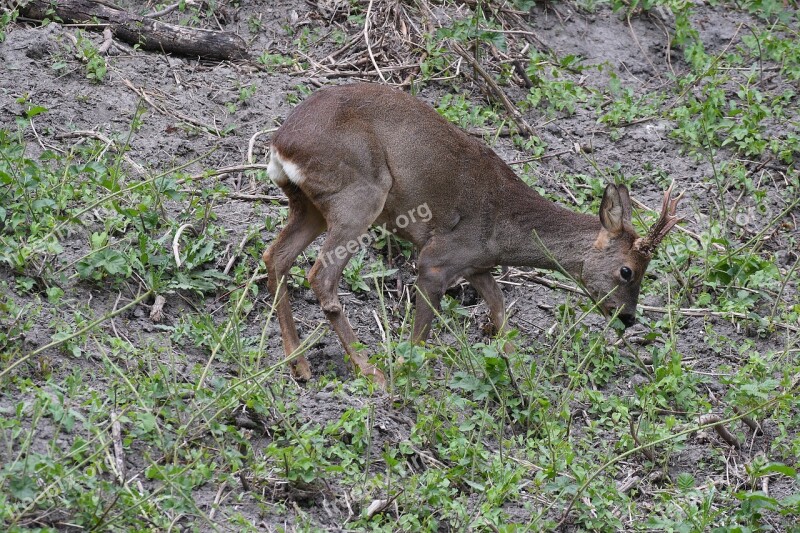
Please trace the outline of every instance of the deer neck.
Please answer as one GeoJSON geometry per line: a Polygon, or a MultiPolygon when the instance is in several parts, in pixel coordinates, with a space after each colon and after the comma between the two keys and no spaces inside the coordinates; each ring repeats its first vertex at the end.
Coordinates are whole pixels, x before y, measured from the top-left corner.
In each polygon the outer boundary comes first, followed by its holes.
{"type": "Polygon", "coordinates": [[[580,280],[586,257],[595,244],[601,225],[597,216],[575,213],[544,198],[520,181],[518,187],[508,187],[509,194],[503,194],[500,200],[505,207],[498,210],[491,245],[497,252],[497,264],[525,266],[555,270],[563,270],[580,280]]]}

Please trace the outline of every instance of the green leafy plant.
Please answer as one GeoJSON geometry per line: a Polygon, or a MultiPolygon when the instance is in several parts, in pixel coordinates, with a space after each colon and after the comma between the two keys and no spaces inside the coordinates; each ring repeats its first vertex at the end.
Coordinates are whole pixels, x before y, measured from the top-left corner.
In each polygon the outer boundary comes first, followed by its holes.
{"type": "Polygon", "coordinates": [[[101,83],[106,76],[107,68],[105,59],[94,45],[92,41],[87,38],[82,32],[78,32],[77,37],[77,46],[80,59],[85,63],[86,77],[96,83],[101,83]]]}
{"type": "MultiPolygon", "coordinates": [[[[487,306],[462,282],[444,298],[428,342],[411,343],[417,253],[409,243],[384,234],[347,264],[341,290],[355,292],[368,312],[347,314],[366,345],[355,346],[387,375],[388,392],[348,370],[335,334],[322,317],[306,277],[319,252],[310,246],[292,266],[288,280],[302,345],[315,373],[310,383],[297,384],[284,357],[273,295],[265,291],[261,253],[287,222],[287,205],[261,168],[245,171],[267,199],[259,202],[226,189],[232,179],[197,173],[210,159],[144,151],[136,136],[164,134],[162,116],[138,105],[125,128],[113,121],[92,133],[60,122],[62,109],[50,111],[20,85],[6,88],[8,123],[0,127],[0,529],[164,530],[292,528],[309,531],[337,526],[372,531],[664,530],[669,531],[732,531],[791,530],[800,515],[798,385],[799,263],[796,217],[800,187],[794,166],[798,158],[796,10],[779,0],[750,0],[725,6],[727,21],[749,21],[713,29],[720,7],[670,0],[577,4],[597,13],[589,28],[634,33],[642,48],[614,49],[615,61],[572,55],[562,41],[535,41],[575,23],[563,5],[544,6],[528,0],[430,3],[434,18],[415,2],[373,3],[369,22],[401,35],[442,23],[390,71],[385,40],[369,41],[383,75],[398,74],[451,121],[486,136],[531,188],[568,207],[594,215],[607,182],[626,183],[634,201],[633,226],[643,234],[656,218],[660,192],[673,178],[687,193],[679,208],[682,229],[672,232],[652,259],[642,286],[637,325],[623,332],[609,326],[565,276],[516,268],[495,271],[511,317],[502,335],[485,328],[487,306]],[[538,133],[524,139],[478,91],[484,79],[464,79],[469,69],[447,48],[452,39],[465,43],[538,133]],[[641,53],[652,63],[653,75],[640,76],[623,55],[641,53]],[[560,18],[553,29],[517,25],[531,14],[560,18]],[[672,13],[661,41],[640,30],[672,13]],[[161,317],[152,308],[164,298],[161,317]]],[[[298,50],[316,60],[349,45],[337,58],[377,77],[362,45],[367,3],[354,0],[339,5],[334,23],[311,14],[295,23],[252,18],[250,29],[275,35],[277,49],[298,50]]],[[[194,125],[167,129],[176,145],[213,146],[229,160],[231,147],[194,125]]],[[[232,113],[284,79],[227,83],[232,113]]],[[[179,6],[178,18],[205,28],[222,11],[216,2],[179,6]]],[[[30,71],[32,76],[64,76],[75,64],[65,47],[50,59],[62,68],[30,71]]],[[[306,67],[290,55],[265,56],[265,70],[306,67]]],[[[92,104],[95,85],[65,75],[83,88],[69,104],[92,104]]],[[[313,90],[313,80],[287,90],[284,102],[296,104],[313,90]]],[[[0,32],[33,31],[10,22],[0,13],[0,32]]],[[[81,34],[87,72],[93,48],[81,34]]],[[[255,12],[237,2],[243,24],[255,12]]]]}
{"type": "Polygon", "coordinates": [[[19,14],[18,9],[5,9],[0,12],[0,44],[4,41],[6,37],[6,29],[9,25],[15,21],[19,14]]]}

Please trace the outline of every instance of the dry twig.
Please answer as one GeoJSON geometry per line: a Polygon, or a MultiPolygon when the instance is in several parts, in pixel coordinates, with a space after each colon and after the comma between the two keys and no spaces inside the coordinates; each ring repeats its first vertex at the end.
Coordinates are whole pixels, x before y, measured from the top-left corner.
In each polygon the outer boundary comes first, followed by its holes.
{"type": "Polygon", "coordinates": [[[380,69],[373,53],[369,38],[369,33],[370,19],[374,0],[369,0],[369,3],[367,7],[363,32],[364,41],[371,61],[374,68],[378,75],[384,83],[388,83],[380,69]]]}
{"type": "Polygon", "coordinates": [[[120,485],[125,484],[126,474],[124,455],[124,449],[122,444],[121,429],[121,425],[119,421],[119,415],[116,411],[112,410],[110,414],[111,420],[111,427],[114,455],[115,465],[117,472],[117,480],[120,485]]]}
{"type": "Polygon", "coordinates": [[[655,455],[650,448],[644,446],[639,439],[638,434],[638,428],[635,424],[632,417],[629,422],[630,432],[633,439],[637,447],[641,447],[641,453],[647,457],[652,463],[656,461],[655,455]]]}
{"type": "Polygon", "coordinates": [[[110,27],[106,27],[102,33],[104,40],[102,44],[98,48],[98,53],[101,55],[106,55],[111,47],[113,43],[113,34],[110,27]]]}
{"type": "Polygon", "coordinates": [[[450,45],[452,49],[469,63],[480,77],[483,78],[493,94],[498,98],[517,125],[521,134],[527,137],[534,134],[534,130],[525,120],[521,113],[499,86],[491,75],[479,64],[477,60],[456,42],[451,42],[450,45]]]}
{"type": "Polygon", "coordinates": [[[198,127],[214,135],[221,137],[222,133],[216,127],[208,125],[198,120],[173,110],[169,110],[157,104],[144,89],[136,87],[130,80],[123,78],[122,82],[143,99],[154,109],[164,115],[171,116],[181,121],[198,127]]]}
{"type": "Polygon", "coordinates": [[[223,275],[227,275],[231,269],[237,258],[244,248],[248,241],[254,237],[258,234],[258,230],[252,231],[245,234],[234,252],[229,259],[223,271],[223,275]]]}
{"type": "Polygon", "coordinates": [[[187,6],[198,6],[201,4],[193,0],[183,0],[183,2],[178,2],[170,5],[161,10],[152,12],[145,15],[144,16],[148,18],[159,18],[168,14],[174,11],[180,7],[182,3],[187,6]]]}
{"type": "Polygon", "coordinates": [[[180,226],[176,232],[173,239],[172,246],[173,253],[177,268],[181,268],[180,267],[182,263],[180,257],[179,245],[180,241],[180,236],[186,229],[190,229],[194,230],[193,225],[188,223],[180,226]]]}

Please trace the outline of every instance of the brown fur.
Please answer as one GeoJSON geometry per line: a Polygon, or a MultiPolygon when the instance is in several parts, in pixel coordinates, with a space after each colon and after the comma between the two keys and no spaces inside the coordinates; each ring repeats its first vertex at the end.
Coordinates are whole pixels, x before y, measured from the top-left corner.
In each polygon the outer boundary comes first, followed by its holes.
{"type": "MultiPolygon", "coordinates": [[[[327,265],[321,258],[334,256],[332,251],[359,237],[373,224],[385,224],[419,248],[416,308],[413,341],[425,340],[444,291],[461,276],[469,280],[487,302],[492,319],[500,331],[506,325],[502,293],[490,272],[497,265],[514,265],[563,270],[582,281],[595,298],[605,298],[600,308],[606,315],[618,310],[627,325],[633,321],[641,281],[649,260],[631,249],[639,237],[630,225],[631,208],[627,187],[608,185],[600,209],[600,217],[574,213],[541,197],[521,180],[493,151],[445,120],[428,105],[411,96],[380,85],[356,84],[321,89],[296,108],[274,135],[271,147],[300,168],[305,179],[299,186],[289,183],[282,186],[289,199],[290,216],[285,228],[263,256],[268,268],[270,290],[277,295],[277,312],[287,356],[294,355],[300,344],[286,291],[282,284],[295,258],[318,235],[327,229],[327,238],[309,275],[310,284],[354,365],[383,385],[383,374],[352,347],[358,341],[343,312],[337,293],[340,276],[352,253],[327,265]],[[393,221],[425,202],[433,218],[393,229],[393,221]],[[620,269],[625,265],[634,272],[630,283],[620,279],[620,269]]],[[[311,370],[301,354],[293,362],[295,376],[308,380],[311,370]]]]}

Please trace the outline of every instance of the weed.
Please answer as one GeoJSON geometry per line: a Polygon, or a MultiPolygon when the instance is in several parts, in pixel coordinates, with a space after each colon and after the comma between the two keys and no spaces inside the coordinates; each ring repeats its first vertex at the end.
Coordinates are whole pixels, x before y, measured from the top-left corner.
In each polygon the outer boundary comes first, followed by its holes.
{"type": "Polygon", "coordinates": [[[437,111],[447,119],[463,128],[482,127],[492,123],[496,123],[499,117],[496,112],[488,108],[481,106],[475,106],[471,103],[467,101],[465,95],[461,94],[455,95],[445,94],[437,107],[437,111]]]}
{"type": "Polygon", "coordinates": [[[296,63],[293,58],[280,54],[276,54],[265,51],[257,59],[258,62],[266,66],[270,71],[280,67],[290,67],[296,63]]]}
{"type": "Polygon", "coordinates": [[[257,34],[261,31],[262,27],[262,20],[260,16],[250,16],[247,21],[248,29],[251,34],[257,34]]]}
{"type": "MultiPolygon", "coordinates": [[[[567,137],[577,123],[612,141],[597,149],[621,149],[641,127],[668,125],[663,145],[700,168],[684,181],[689,192],[680,210],[690,233],[674,232],[652,260],[642,287],[640,325],[622,336],[594,313],[592,304],[570,293],[545,294],[526,286],[535,273],[497,272],[511,310],[509,330],[491,339],[480,327],[487,309],[469,296],[444,298],[430,341],[416,345],[409,341],[413,320],[410,285],[395,292],[395,265],[410,283],[416,256],[410,244],[387,235],[356,255],[344,269],[341,298],[355,327],[378,352],[359,346],[389,377],[390,395],[376,392],[371,382],[320,362],[342,351],[318,313],[306,313],[298,325],[316,372],[312,382],[298,387],[283,360],[273,298],[260,286],[262,241],[243,241],[224,182],[189,174],[180,168],[129,173],[135,137],[151,130],[153,115],[137,107],[126,132],[111,134],[113,144],[88,138],[52,149],[49,112],[36,95],[15,94],[16,119],[0,129],[0,529],[160,530],[233,528],[254,532],[261,521],[307,531],[334,524],[356,530],[609,530],[736,531],[790,528],[798,517],[798,346],[797,161],[800,145],[796,113],[799,54],[795,14],[780,1],[746,1],[726,9],[754,15],[733,41],[708,47],[698,21],[705,6],[674,0],[609,3],[628,20],[666,7],[676,16],[668,34],[673,70],[657,87],[640,85],[609,64],[529,46],[523,66],[534,87],[509,89],[510,64],[492,65],[497,81],[539,124],[562,118],[538,137],[501,139],[504,110],[477,101],[460,88],[438,98],[437,110],[448,120],[536,159],[519,165],[523,179],[539,193],[593,214],[606,182],[626,183],[641,203],[655,206],[655,193],[674,177],[655,159],[614,163],[588,151],[574,152],[567,137]],[[712,412],[743,446],[739,450],[718,438],[712,425],[698,431],[698,417],[712,412]],[[168,298],[161,322],[148,318],[155,295],[168,298]],[[556,165],[544,140],[571,149],[556,165]],[[376,314],[353,314],[354,295],[376,314]],[[232,252],[239,258],[229,276],[220,274],[232,252]]],[[[413,92],[462,72],[443,39],[466,41],[482,53],[496,45],[498,54],[519,54],[520,34],[505,32],[499,17],[537,8],[532,1],[454,3],[446,0],[433,13],[458,13],[440,33],[428,32],[413,92]]],[[[366,3],[354,0],[341,6],[335,29],[304,21],[286,30],[302,54],[341,49],[365,22],[366,3]]],[[[286,222],[286,204],[273,201],[252,207],[244,234],[271,239],[286,222]]],[[[297,306],[317,305],[306,278],[318,252],[312,246],[293,264],[287,283],[297,306]]],[[[84,34],[78,40],[86,74],[97,84],[107,75],[84,34]]],[[[295,57],[267,52],[259,60],[267,70],[304,67],[295,57]]],[[[252,104],[256,84],[233,85],[229,112],[252,104]]],[[[200,24],[219,4],[181,7],[187,21],[200,24]]],[[[642,233],[658,215],[636,204],[632,224],[642,233]]],[[[286,92],[285,102],[296,104],[312,91],[310,81],[286,92]]],[[[413,20],[413,3],[393,3],[401,26],[413,20]]],[[[582,0],[578,7],[603,13],[608,2],[582,0]]],[[[256,34],[273,27],[251,17],[247,27],[256,34]]],[[[176,133],[196,141],[204,132],[189,127],[176,133]]],[[[0,40],[14,20],[0,17],[0,40]]],[[[554,272],[547,277],[564,285],[571,281],[554,272]]],[[[93,92],[82,90],[78,99],[92,103],[93,92]]],[[[382,61],[380,41],[373,40],[373,50],[382,61]]],[[[62,71],[70,61],[53,58],[62,71]]],[[[269,187],[261,170],[256,182],[269,187]]]]}
{"type": "Polygon", "coordinates": [[[0,44],[4,41],[6,37],[6,28],[15,21],[19,14],[18,9],[12,9],[3,9],[0,13],[0,44]]]}
{"type": "Polygon", "coordinates": [[[85,63],[86,77],[96,83],[101,83],[105,77],[107,70],[105,59],[99,52],[92,42],[80,30],[77,35],[77,46],[80,59],[85,63]]]}

